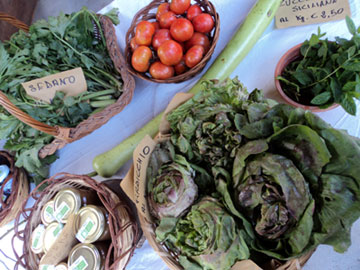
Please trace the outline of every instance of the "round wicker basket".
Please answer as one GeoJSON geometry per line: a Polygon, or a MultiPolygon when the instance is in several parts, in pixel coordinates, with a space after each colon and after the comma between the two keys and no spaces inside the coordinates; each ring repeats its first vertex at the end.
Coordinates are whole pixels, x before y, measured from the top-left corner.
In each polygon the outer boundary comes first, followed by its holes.
{"type": "MultiPolygon", "coordinates": [[[[101,16],[100,20],[103,30],[109,55],[114,63],[114,67],[121,76],[123,81],[123,93],[114,104],[108,106],[103,110],[90,116],[89,118],[83,121],[74,128],[70,128],[58,126],[50,126],[34,119],[19,109],[0,91],[0,104],[10,113],[21,121],[38,130],[54,136],[55,138],[51,143],[40,150],[39,155],[42,158],[52,154],[57,150],[69,143],[79,139],[89,134],[106,123],[112,117],[124,109],[124,108],[132,99],[135,87],[135,79],[128,73],[125,61],[117,42],[116,32],[112,22],[107,16],[101,16]]],[[[0,20],[5,21],[27,32],[29,28],[27,25],[19,21],[15,18],[4,13],[0,12],[0,20]]]]}
{"type": "Polygon", "coordinates": [[[213,17],[215,24],[213,31],[209,34],[210,48],[206,54],[198,64],[186,72],[182,74],[172,77],[168,79],[162,80],[152,78],[149,73],[143,73],[139,72],[132,68],[131,63],[132,52],[131,50],[130,43],[131,39],[135,36],[135,32],[137,24],[141,21],[146,20],[154,21],[156,17],[156,12],[159,5],[166,2],[170,2],[167,0],[153,0],[150,4],[146,6],[136,13],[128,30],[126,35],[126,39],[125,56],[129,72],[133,75],[148,81],[160,83],[177,83],[185,81],[198,74],[204,68],[206,64],[210,59],[215,49],[216,44],[218,40],[220,31],[220,21],[219,16],[215,9],[214,5],[208,0],[195,0],[196,4],[198,4],[203,10],[205,12],[209,14],[213,17]]]}
{"type": "Polygon", "coordinates": [[[42,206],[56,194],[60,189],[71,187],[79,189],[89,189],[96,192],[101,202],[109,214],[109,228],[111,236],[111,243],[106,257],[105,270],[123,270],[129,261],[140,238],[140,229],[135,216],[126,198],[121,195],[117,195],[104,183],[98,182],[87,176],[83,175],[76,175],[60,173],[44,181],[31,192],[28,199],[34,199],[36,203],[31,207],[27,209],[26,202],[22,205],[22,212],[18,214],[15,220],[15,233],[13,243],[15,238],[20,239],[23,243],[23,255],[17,254],[15,247],[13,247],[17,262],[15,269],[17,269],[21,266],[30,270],[36,270],[39,268],[40,256],[31,252],[30,236],[33,231],[41,222],[40,213],[42,206]],[[19,225],[23,218],[26,222],[24,229],[20,230],[19,225]],[[43,190],[39,190],[42,185],[47,185],[43,190]]]}
{"type": "Polygon", "coordinates": [[[10,173],[8,177],[4,180],[3,184],[0,189],[0,202],[2,209],[0,212],[0,227],[4,226],[15,218],[21,210],[21,206],[26,199],[28,195],[29,191],[29,185],[26,173],[22,168],[15,167],[15,162],[13,157],[9,153],[4,151],[0,151],[0,160],[3,162],[8,164],[10,169],[10,173]],[[11,189],[12,191],[6,201],[3,201],[4,185],[13,178],[11,189]]]}

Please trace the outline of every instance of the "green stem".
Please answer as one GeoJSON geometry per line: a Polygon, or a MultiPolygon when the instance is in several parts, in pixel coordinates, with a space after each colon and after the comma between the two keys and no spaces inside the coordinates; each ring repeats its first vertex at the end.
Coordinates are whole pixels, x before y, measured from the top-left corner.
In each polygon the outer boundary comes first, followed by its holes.
{"type": "Polygon", "coordinates": [[[72,50],[77,54],[80,56],[84,56],[83,54],[79,52],[67,42],[57,35],[57,34],[50,30],[51,33],[61,42],[72,50]]]}
{"type": "Polygon", "coordinates": [[[84,70],[83,69],[84,74],[88,77],[94,81],[98,82],[99,83],[105,88],[113,88],[113,86],[107,83],[96,77],[96,75],[92,75],[91,73],[84,70]]]}
{"type": "Polygon", "coordinates": [[[102,74],[106,77],[110,79],[110,80],[114,82],[118,89],[120,89],[121,85],[119,81],[114,77],[110,74],[100,69],[95,66],[93,68],[97,71],[102,74]]]}

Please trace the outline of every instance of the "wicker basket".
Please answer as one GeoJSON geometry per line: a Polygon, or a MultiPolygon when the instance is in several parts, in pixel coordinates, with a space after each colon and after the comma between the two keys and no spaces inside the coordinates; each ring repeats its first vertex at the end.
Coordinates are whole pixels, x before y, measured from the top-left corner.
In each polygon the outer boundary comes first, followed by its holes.
{"type": "Polygon", "coordinates": [[[9,165],[10,170],[10,174],[4,181],[2,186],[0,190],[0,201],[2,208],[0,211],[0,227],[4,226],[15,218],[21,210],[21,206],[26,199],[28,195],[29,191],[29,185],[26,173],[22,168],[15,167],[14,159],[9,153],[4,151],[0,151],[0,159],[9,165]],[[11,180],[13,179],[11,188],[12,192],[5,202],[2,200],[3,190],[5,183],[11,180]]]}
{"type": "Polygon", "coordinates": [[[166,2],[170,2],[167,0],[153,0],[150,4],[143,8],[135,15],[130,27],[126,35],[126,42],[125,55],[129,72],[134,75],[145,80],[153,82],[162,83],[177,83],[185,81],[198,74],[204,68],[206,64],[210,59],[214,51],[217,42],[219,37],[220,29],[220,21],[219,16],[215,9],[214,5],[208,0],[194,0],[200,6],[201,6],[204,11],[210,14],[213,18],[215,23],[215,27],[209,36],[210,44],[210,48],[206,54],[198,64],[186,72],[182,74],[175,76],[165,80],[161,80],[152,78],[149,73],[143,73],[139,72],[132,68],[131,63],[132,52],[131,50],[130,43],[131,39],[135,36],[135,30],[137,25],[140,21],[147,20],[155,20],[156,16],[156,12],[159,5],[166,2]]]}
{"type": "Polygon", "coordinates": [[[40,213],[42,206],[56,194],[60,189],[71,187],[79,189],[89,189],[95,191],[103,205],[109,213],[109,226],[111,237],[111,243],[106,257],[105,270],[119,270],[124,269],[132,255],[140,238],[140,229],[137,222],[134,213],[128,203],[126,198],[116,194],[108,187],[104,183],[98,182],[87,176],[60,173],[44,181],[32,191],[29,197],[35,200],[34,205],[30,208],[26,208],[26,201],[22,206],[22,212],[15,218],[15,233],[13,241],[17,238],[23,241],[23,255],[18,255],[14,246],[13,247],[17,262],[15,269],[17,269],[21,266],[29,270],[36,270],[39,268],[40,256],[31,252],[30,247],[30,236],[33,231],[41,222],[40,213]],[[23,217],[27,223],[23,230],[19,230],[19,224],[23,217]],[[44,184],[47,184],[46,188],[42,191],[38,188],[44,184]]]}
{"type": "MultiPolygon", "coordinates": [[[[39,155],[42,158],[52,154],[57,150],[69,143],[79,139],[89,134],[106,123],[112,117],[124,109],[124,108],[132,99],[135,87],[135,80],[129,73],[127,70],[124,58],[117,43],[117,39],[114,26],[109,18],[105,16],[101,16],[100,20],[106,40],[108,51],[116,69],[121,76],[123,81],[123,92],[116,103],[108,106],[102,111],[92,115],[74,128],[70,128],[58,126],[50,126],[34,119],[19,109],[0,91],[0,104],[10,113],[23,122],[36,129],[51,135],[56,138],[51,143],[40,150],[39,155]]],[[[28,31],[28,26],[15,18],[6,14],[0,12],[0,19],[9,23],[25,31],[28,31]]]]}

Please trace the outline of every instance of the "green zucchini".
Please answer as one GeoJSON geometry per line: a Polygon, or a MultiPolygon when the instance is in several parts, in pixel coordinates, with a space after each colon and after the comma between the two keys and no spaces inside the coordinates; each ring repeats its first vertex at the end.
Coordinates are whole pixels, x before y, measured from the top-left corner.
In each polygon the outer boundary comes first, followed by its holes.
{"type": "MultiPolygon", "coordinates": [[[[214,79],[223,80],[230,76],[235,69],[256,43],[272,20],[282,0],[258,0],[243,23],[224,49],[203,76],[189,92],[196,93],[202,89],[201,83],[203,80],[214,79]]],[[[95,157],[93,161],[93,168],[100,176],[107,177],[111,177],[130,159],[135,148],[145,135],[155,136],[158,131],[162,113],[159,114],[142,128],[112,149],[95,157]]]]}

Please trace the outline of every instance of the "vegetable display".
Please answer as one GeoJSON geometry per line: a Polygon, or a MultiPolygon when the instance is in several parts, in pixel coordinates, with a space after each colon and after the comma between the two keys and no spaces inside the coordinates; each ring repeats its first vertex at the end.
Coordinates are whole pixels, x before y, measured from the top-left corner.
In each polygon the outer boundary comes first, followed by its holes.
{"type": "MultiPolygon", "coordinates": [[[[246,56],[272,20],[278,7],[280,6],[281,0],[258,0],[247,16],[245,20],[220,54],[206,72],[199,80],[189,91],[191,93],[196,93],[203,88],[202,81],[212,79],[216,79],[223,80],[229,76],[242,60],[246,56]]],[[[117,146],[106,152],[94,158],[93,163],[93,167],[96,173],[104,177],[110,177],[116,173],[131,157],[134,149],[145,135],[155,136],[158,131],[158,127],[161,119],[162,113],[160,113],[134,134],[126,139],[117,146]]]]}
{"type": "MultiPolygon", "coordinates": [[[[99,111],[108,105],[115,103],[122,92],[122,80],[114,67],[111,59],[107,52],[106,43],[100,24],[99,17],[94,13],[84,8],[80,11],[69,15],[61,14],[57,17],[49,17],[48,21],[40,20],[34,23],[30,28],[28,33],[20,31],[12,36],[10,40],[0,44],[0,88],[8,97],[14,105],[37,120],[52,126],[58,125],[68,127],[74,127],[91,114],[99,111]],[[77,96],[69,96],[65,97],[63,92],[57,92],[50,104],[34,99],[27,95],[21,84],[28,81],[71,69],[81,67],[84,73],[88,89],[77,96]]],[[[6,140],[5,148],[16,153],[16,166],[23,167],[33,176],[33,180],[37,182],[48,175],[48,165],[55,161],[56,155],[49,156],[44,159],[39,159],[38,153],[41,148],[52,141],[53,137],[29,127],[7,112],[4,108],[0,108],[0,139],[6,140]]],[[[118,23],[116,9],[107,14],[114,22],[118,23]]]]}
{"type": "Polygon", "coordinates": [[[356,106],[355,99],[360,100],[360,78],[359,74],[360,68],[359,62],[360,56],[360,26],[357,30],[353,21],[347,16],[346,21],[348,29],[352,36],[349,40],[337,36],[335,41],[330,41],[327,39],[320,39],[326,35],[321,33],[319,28],[317,34],[312,34],[311,38],[303,43],[300,49],[301,55],[287,66],[281,75],[277,77],[281,84],[285,94],[298,103],[306,105],[318,106],[325,109],[335,103],[341,105],[346,112],[352,115],[356,115],[356,106]]]}
{"type": "Polygon", "coordinates": [[[210,39],[209,34],[213,31],[215,24],[213,17],[196,4],[191,5],[191,0],[171,0],[171,3],[165,2],[160,4],[156,11],[156,21],[144,20],[140,21],[136,26],[135,35],[130,42],[132,51],[131,62],[132,67],[137,71],[143,73],[148,72],[152,78],[162,80],[169,79],[175,75],[179,75],[196,66],[206,54],[210,46],[210,39]]]}
{"type": "MultiPolygon", "coordinates": [[[[256,89],[249,94],[236,78],[222,82],[214,81],[204,81],[205,89],[169,113],[166,117],[170,124],[169,139],[156,146],[175,157],[179,156],[183,157],[180,164],[184,164],[185,160],[194,171],[194,179],[198,189],[193,188],[192,192],[197,191],[197,198],[189,209],[178,206],[188,212],[184,215],[177,215],[160,218],[154,214],[157,240],[179,256],[179,263],[186,269],[229,269],[237,260],[249,258],[261,265],[265,258],[272,259],[287,260],[301,256],[313,250],[320,244],[332,245],[337,252],[345,252],[350,244],[350,230],[352,223],[360,217],[360,168],[357,163],[360,159],[360,146],[359,139],[352,137],[345,132],[335,129],[312,113],[264,98],[262,91],[256,89]],[[216,258],[224,256],[228,259],[220,260],[225,265],[220,265],[216,259],[207,257],[207,231],[198,228],[209,228],[208,220],[217,220],[215,224],[224,224],[222,212],[212,216],[217,210],[207,211],[203,204],[210,197],[222,206],[235,223],[230,222],[228,228],[233,228],[244,238],[240,245],[235,244],[236,240],[228,233],[229,238],[222,238],[222,244],[217,246],[219,254],[216,258]],[[236,245],[235,251],[219,248],[236,245]],[[243,256],[227,258],[229,253],[243,256]],[[243,252],[248,249],[250,254],[243,252]]],[[[162,182],[151,181],[158,177],[165,178],[163,169],[178,162],[176,158],[164,159],[162,155],[153,155],[149,167],[152,176],[147,179],[153,183],[148,186],[148,202],[151,206],[151,194],[162,186],[162,182]],[[158,168],[152,164],[162,164],[158,168]],[[158,174],[154,176],[156,167],[158,174]]],[[[176,187],[168,185],[166,194],[162,193],[169,201],[177,191],[176,187]]],[[[219,227],[217,235],[221,234],[219,227]]]]}

